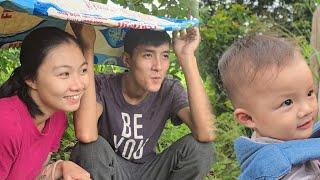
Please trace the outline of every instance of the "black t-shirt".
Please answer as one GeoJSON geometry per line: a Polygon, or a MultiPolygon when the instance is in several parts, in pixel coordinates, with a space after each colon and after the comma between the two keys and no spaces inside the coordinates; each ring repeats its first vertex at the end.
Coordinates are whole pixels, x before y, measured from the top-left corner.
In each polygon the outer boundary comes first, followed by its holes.
{"type": "Polygon", "coordinates": [[[188,99],[186,91],[183,88],[178,80],[165,78],[159,91],[157,92],[150,92],[140,104],[136,105],[132,105],[126,102],[123,96],[121,88],[121,78],[122,74],[96,74],[95,79],[96,85],[97,101],[102,104],[104,109],[98,123],[99,135],[105,138],[119,155],[126,159],[136,163],[143,163],[151,159],[155,156],[155,147],[167,120],[171,118],[173,124],[178,125],[183,122],[177,117],[178,110],[188,106],[188,99]]]}

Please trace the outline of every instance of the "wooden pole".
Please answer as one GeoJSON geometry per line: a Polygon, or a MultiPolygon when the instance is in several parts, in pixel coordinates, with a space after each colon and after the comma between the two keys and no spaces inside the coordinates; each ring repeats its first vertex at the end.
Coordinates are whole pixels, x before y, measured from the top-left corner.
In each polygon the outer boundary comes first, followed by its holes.
{"type": "MultiPolygon", "coordinates": [[[[319,67],[320,59],[320,18],[320,7],[319,5],[313,15],[312,27],[311,38],[311,44],[314,49],[314,52],[311,58],[311,69],[315,76],[316,77],[315,82],[315,91],[317,95],[318,95],[319,90],[319,85],[320,77],[319,79],[320,71],[319,67]]],[[[319,96],[318,96],[318,100],[319,100],[319,96]]]]}

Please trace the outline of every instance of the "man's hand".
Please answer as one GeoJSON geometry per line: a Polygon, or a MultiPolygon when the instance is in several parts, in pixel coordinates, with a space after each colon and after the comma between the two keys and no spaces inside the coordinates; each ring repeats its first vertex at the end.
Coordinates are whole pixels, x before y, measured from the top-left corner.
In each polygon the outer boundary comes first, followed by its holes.
{"type": "Polygon", "coordinates": [[[210,142],[214,140],[215,136],[215,128],[214,124],[215,118],[211,111],[211,105],[202,82],[199,72],[195,55],[195,52],[201,40],[199,31],[198,27],[194,27],[180,32],[180,36],[178,36],[178,32],[173,32],[174,46],[174,50],[185,77],[187,85],[187,89],[189,102],[189,107],[181,109],[178,113],[179,118],[185,122],[188,126],[192,132],[194,138],[201,142],[210,142]]]}
{"type": "Polygon", "coordinates": [[[97,122],[102,111],[101,108],[97,107],[95,87],[94,70],[94,44],[96,37],[95,31],[93,26],[83,24],[71,23],[71,26],[78,40],[80,41],[85,58],[88,64],[89,85],[86,91],[82,97],[79,109],[75,112],[73,117],[76,137],[82,142],[87,143],[97,140],[98,136],[97,122]]]}
{"type": "Polygon", "coordinates": [[[88,172],[83,169],[78,165],[70,161],[62,161],[58,164],[57,168],[57,172],[61,171],[60,172],[64,180],[75,180],[73,179],[80,180],[91,180],[90,175],[88,172]]]}
{"type": "Polygon", "coordinates": [[[96,38],[96,34],[94,29],[93,26],[87,25],[86,24],[70,23],[71,26],[73,31],[80,43],[80,44],[85,52],[87,50],[92,50],[93,52],[94,47],[94,43],[96,38]]]}
{"type": "Polygon", "coordinates": [[[173,32],[173,38],[174,42],[173,43],[174,47],[173,48],[174,50],[180,65],[183,66],[184,62],[184,61],[188,61],[190,57],[194,57],[195,50],[196,50],[199,44],[201,39],[200,36],[199,29],[198,27],[194,27],[189,29],[188,29],[185,31],[180,31],[180,36],[178,31],[173,32]]]}

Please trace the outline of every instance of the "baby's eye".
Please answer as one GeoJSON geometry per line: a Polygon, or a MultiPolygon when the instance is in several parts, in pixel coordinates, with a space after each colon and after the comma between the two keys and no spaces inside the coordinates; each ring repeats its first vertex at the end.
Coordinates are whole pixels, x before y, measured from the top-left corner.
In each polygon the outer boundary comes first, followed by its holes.
{"type": "Polygon", "coordinates": [[[81,71],[81,74],[86,74],[87,72],[87,68],[83,68],[81,71]]]}
{"type": "Polygon", "coordinates": [[[310,90],[307,95],[310,96],[312,96],[314,94],[314,90],[310,90]]]}
{"type": "Polygon", "coordinates": [[[281,105],[282,106],[289,106],[293,104],[293,103],[292,99],[288,99],[284,101],[281,105]]]}

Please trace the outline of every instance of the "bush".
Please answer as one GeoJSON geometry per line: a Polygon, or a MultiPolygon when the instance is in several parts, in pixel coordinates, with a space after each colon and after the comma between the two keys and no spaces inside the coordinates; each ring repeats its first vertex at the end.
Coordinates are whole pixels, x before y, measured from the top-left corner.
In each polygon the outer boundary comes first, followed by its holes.
{"type": "Polygon", "coordinates": [[[1,84],[7,80],[9,78],[15,67],[19,66],[19,58],[20,50],[16,48],[11,48],[9,49],[0,49],[0,84],[1,84]]]}

